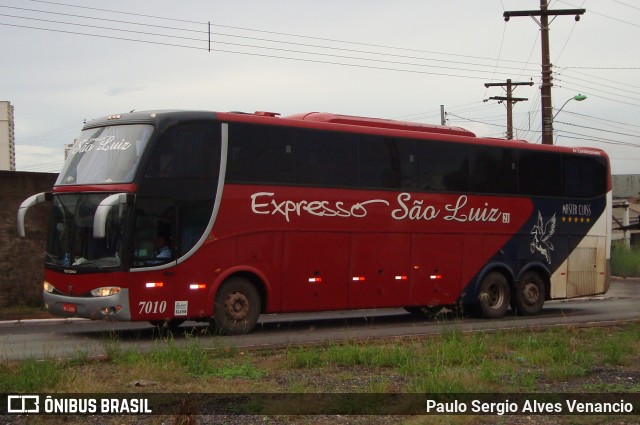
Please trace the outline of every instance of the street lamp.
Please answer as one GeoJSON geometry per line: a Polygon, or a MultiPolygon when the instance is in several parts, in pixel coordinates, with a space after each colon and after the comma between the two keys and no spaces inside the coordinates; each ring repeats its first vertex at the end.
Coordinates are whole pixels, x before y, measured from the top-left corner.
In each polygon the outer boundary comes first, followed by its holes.
{"type": "Polygon", "coordinates": [[[568,99],[562,106],[553,116],[553,120],[555,120],[555,118],[561,110],[565,107],[568,102],[572,100],[581,101],[582,101],[588,98],[587,97],[586,95],[578,94],[568,99]]]}

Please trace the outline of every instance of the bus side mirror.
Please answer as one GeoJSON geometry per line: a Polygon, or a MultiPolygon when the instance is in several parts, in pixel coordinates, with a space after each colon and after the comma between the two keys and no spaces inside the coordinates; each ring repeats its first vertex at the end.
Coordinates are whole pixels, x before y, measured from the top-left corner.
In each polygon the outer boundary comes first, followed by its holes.
{"type": "Polygon", "coordinates": [[[106,221],[111,208],[116,205],[133,203],[135,195],[127,193],[118,193],[106,197],[98,206],[95,213],[93,225],[93,234],[94,238],[104,238],[106,235],[106,221]]]}
{"type": "Polygon", "coordinates": [[[23,201],[18,210],[17,219],[17,232],[20,237],[25,237],[25,232],[24,221],[27,210],[32,206],[47,201],[51,201],[53,197],[51,192],[41,192],[30,197],[23,201]]]}

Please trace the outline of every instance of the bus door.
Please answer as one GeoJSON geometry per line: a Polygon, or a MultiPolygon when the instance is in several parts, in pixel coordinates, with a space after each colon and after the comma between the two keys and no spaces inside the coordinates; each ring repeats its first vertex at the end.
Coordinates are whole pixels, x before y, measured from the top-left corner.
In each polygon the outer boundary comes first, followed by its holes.
{"type": "Polygon", "coordinates": [[[152,321],[169,319],[180,306],[176,306],[174,302],[178,289],[176,285],[180,282],[176,267],[177,245],[175,203],[169,198],[140,197],[136,200],[133,239],[133,257],[130,287],[130,299],[132,318],[152,321]]]}

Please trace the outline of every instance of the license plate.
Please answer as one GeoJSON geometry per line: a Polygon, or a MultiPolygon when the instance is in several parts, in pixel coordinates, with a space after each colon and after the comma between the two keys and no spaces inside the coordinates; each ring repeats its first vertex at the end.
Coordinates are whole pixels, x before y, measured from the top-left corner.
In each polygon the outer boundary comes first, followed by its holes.
{"type": "Polygon", "coordinates": [[[76,305],[74,304],[63,304],[63,311],[67,313],[76,313],[76,305]]]}

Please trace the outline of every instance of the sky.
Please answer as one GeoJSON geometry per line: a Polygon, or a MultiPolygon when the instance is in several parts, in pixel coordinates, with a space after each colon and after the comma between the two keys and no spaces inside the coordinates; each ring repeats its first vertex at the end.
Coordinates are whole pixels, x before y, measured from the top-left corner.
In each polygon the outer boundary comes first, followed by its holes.
{"type": "MultiPolygon", "coordinates": [[[[9,100],[14,107],[17,170],[22,171],[59,172],[63,164],[63,145],[74,141],[86,120],[123,112],[168,109],[254,112],[260,110],[289,114],[316,111],[440,124],[440,105],[444,105],[448,125],[466,128],[483,137],[506,137],[506,106],[488,98],[506,95],[501,87],[485,88],[484,83],[533,82],[533,86],[519,86],[513,96],[529,99],[513,105],[515,137],[534,143],[541,143],[540,89],[541,77],[540,27],[531,17],[514,17],[505,23],[503,11],[539,9],[538,0],[321,0],[237,0],[233,1],[209,0],[125,0],[0,0],[0,100],[9,100]]],[[[640,54],[636,45],[640,37],[640,0],[549,0],[550,9],[587,9],[579,21],[572,16],[558,16],[550,25],[550,47],[553,70],[554,141],[556,145],[594,147],[605,150],[611,158],[613,174],[640,174],[640,54]],[[588,96],[584,101],[569,100],[579,93],[588,96]]]]}

